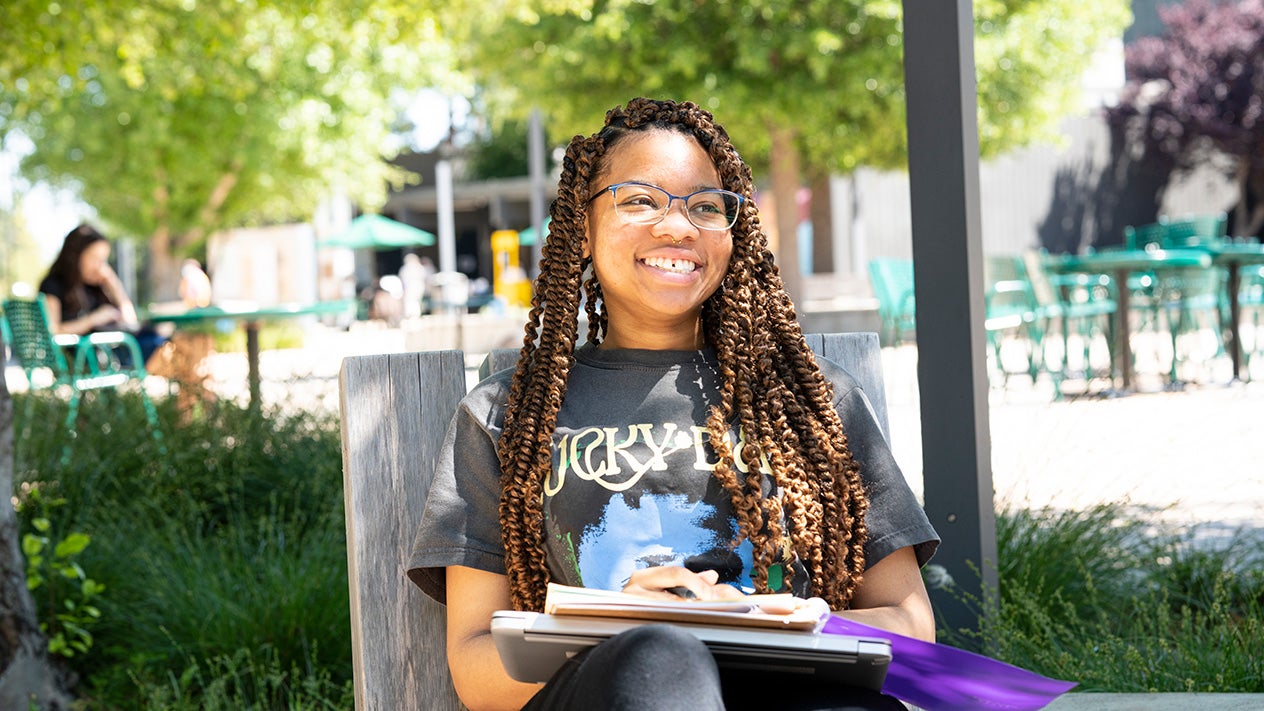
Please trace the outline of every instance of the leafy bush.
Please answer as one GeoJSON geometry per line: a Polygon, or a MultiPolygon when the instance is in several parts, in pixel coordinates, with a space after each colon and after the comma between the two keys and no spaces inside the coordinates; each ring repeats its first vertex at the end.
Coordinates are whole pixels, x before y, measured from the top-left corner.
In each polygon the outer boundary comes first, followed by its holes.
{"type": "Polygon", "coordinates": [[[341,460],[335,417],[330,413],[258,413],[226,401],[205,405],[196,417],[183,422],[171,397],[158,402],[165,455],[150,436],[138,396],[124,394],[85,403],[67,463],[60,463],[65,437],[56,427],[40,427],[37,422],[60,422],[66,413],[55,399],[17,394],[16,413],[26,413],[25,397],[35,397],[28,436],[19,439],[16,473],[21,483],[65,502],[56,521],[61,530],[81,531],[92,537],[92,545],[79,553],[78,563],[110,592],[99,600],[101,615],[92,652],[73,659],[87,708],[138,708],[136,699],[147,699],[145,708],[345,708],[351,674],[349,604],[342,506],[341,460]]]}
{"type": "Polygon", "coordinates": [[[37,486],[23,487],[15,510],[29,521],[30,530],[22,534],[22,552],[26,560],[26,574],[27,586],[36,601],[41,630],[48,639],[48,652],[67,658],[89,652],[94,640],[90,628],[98,623],[101,615],[95,601],[104,589],[103,585],[88,577],[77,561],[92,539],[82,532],[70,532],[63,537],[54,532],[53,523],[49,518],[53,511],[65,504],[64,500],[45,497],[37,486]]]}
{"type": "Polygon", "coordinates": [[[1052,677],[1078,681],[1080,690],[1125,692],[1170,691],[1264,692],[1264,540],[1241,531],[1218,542],[1203,539],[1197,529],[1184,531],[1158,524],[1153,511],[1132,511],[1122,504],[1107,504],[1084,511],[1008,511],[998,518],[999,603],[995,617],[986,621],[982,633],[993,656],[1052,677]]]}

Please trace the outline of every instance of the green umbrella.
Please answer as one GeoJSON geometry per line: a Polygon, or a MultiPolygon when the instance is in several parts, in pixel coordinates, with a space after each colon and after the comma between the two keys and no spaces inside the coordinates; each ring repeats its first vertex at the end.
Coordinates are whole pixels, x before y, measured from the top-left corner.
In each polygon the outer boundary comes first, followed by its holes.
{"type": "Polygon", "coordinates": [[[430,246],[436,244],[436,236],[431,233],[376,214],[369,214],[355,218],[345,231],[320,241],[317,247],[362,248],[375,248],[379,249],[415,246],[430,246]]]}
{"type": "MultiPolygon", "coordinates": [[[[537,241],[535,227],[531,226],[519,232],[519,239],[520,245],[527,246],[535,245],[537,241]]],[[[543,224],[544,230],[544,235],[546,240],[549,234],[549,226],[551,222],[551,217],[545,219],[543,224]]]]}

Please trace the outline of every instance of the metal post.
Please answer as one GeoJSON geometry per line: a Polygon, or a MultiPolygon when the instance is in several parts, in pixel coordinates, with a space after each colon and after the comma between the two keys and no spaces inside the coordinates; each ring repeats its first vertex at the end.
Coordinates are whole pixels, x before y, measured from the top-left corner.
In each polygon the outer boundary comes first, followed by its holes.
{"type": "Polygon", "coordinates": [[[532,279],[538,274],[538,266],[545,237],[544,227],[545,157],[544,135],[541,114],[538,108],[533,108],[530,114],[528,128],[528,150],[530,189],[529,205],[531,224],[537,238],[532,248],[532,259],[526,270],[532,279]]]}
{"type": "Polygon", "coordinates": [[[448,160],[439,160],[435,166],[439,248],[439,260],[438,271],[443,272],[451,272],[456,270],[456,257],[452,168],[448,160]]]}
{"type": "Polygon", "coordinates": [[[980,617],[997,590],[996,549],[988,414],[978,159],[977,106],[973,52],[973,24],[971,0],[936,1],[904,0],[904,48],[914,264],[917,311],[917,334],[926,511],[944,541],[933,563],[943,566],[956,586],[931,590],[940,624],[950,630],[980,630],[980,617]]]}

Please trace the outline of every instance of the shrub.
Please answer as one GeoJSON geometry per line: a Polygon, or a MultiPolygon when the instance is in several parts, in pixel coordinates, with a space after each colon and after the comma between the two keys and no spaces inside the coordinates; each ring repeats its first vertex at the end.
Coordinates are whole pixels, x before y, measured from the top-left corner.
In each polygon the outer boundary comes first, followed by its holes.
{"type": "Polygon", "coordinates": [[[1155,522],[1153,512],[1131,510],[1121,503],[1079,511],[1009,511],[998,518],[999,603],[995,617],[985,622],[983,634],[994,657],[1053,677],[1078,681],[1080,690],[1113,691],[1173,691],[1264,692],[1264,576],[1259,573],[1264,543],[1242,531],[1216,542],[1205,539],[1197,529],[1181,531],[1155,522]]]}
{"type": "MultiPolygon", "coordinates": [[[[65,502],[57,526],[91,535],[93,544],[79,553],[79,561],[109,592],[98,602],[103,617],[96,629],[93,654],[73,660],[87,708],[136,708],[136,698],[162,697],[152,708],[320,708],[341,703],[351,676],[349,606],[342,507],[341,462],[335,418],[329,413],[258,413],[226,401],[206,405],[195,418],[182,421],[170,397],[157,403],[167,454],[160,454],[148,431],[138,396],[123,394],[123,417],[95,402],[86,403],[68,462],[60,463],[64,437],[59,428],[33,426],[17,447],[17,479],[65,502]],[[271,704],[285,696],[285,706],[271,704]]],[[[31,422],[60,422],[65,413],[54,399],[39,398],[31,422]]],[[[24,414],[26,402],[17,402],[16,412],[24,414]]]]}

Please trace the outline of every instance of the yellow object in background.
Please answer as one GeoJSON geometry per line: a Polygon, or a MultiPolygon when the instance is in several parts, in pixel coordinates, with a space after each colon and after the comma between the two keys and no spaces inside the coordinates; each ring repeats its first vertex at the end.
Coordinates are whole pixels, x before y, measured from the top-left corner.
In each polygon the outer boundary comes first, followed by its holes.
{"type": "Polygon", "coordinates": [[[493,293],[511,307],[525,307],[530,305],[531,291],[531,284],[520,264],[519,255],[519,233],[514,230],[498,230],[491,233],[491,245],[493,253],[493,293]]]}

